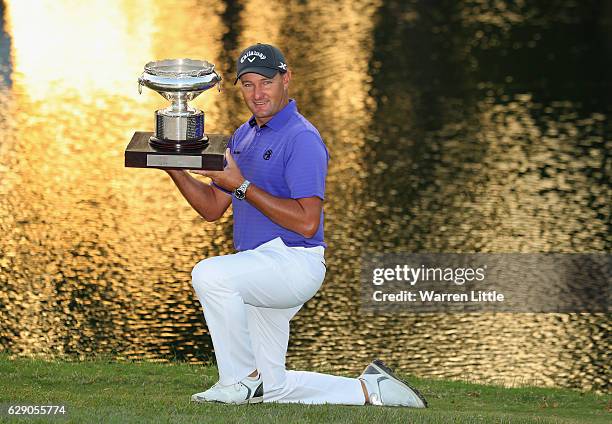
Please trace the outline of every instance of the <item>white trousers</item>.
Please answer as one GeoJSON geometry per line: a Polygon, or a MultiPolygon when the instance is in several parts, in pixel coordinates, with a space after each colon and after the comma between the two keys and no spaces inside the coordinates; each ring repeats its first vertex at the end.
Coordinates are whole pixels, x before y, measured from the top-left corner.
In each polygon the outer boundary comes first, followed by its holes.
{"type": "Polygon", "coordinates": [[[313,297],[320,287],[325,275],[324,248],[287,247],[279,237],[254,249],[224,256],[213,257],[200,261],[192,270],[192,284],[201,303],[214,346],[219,375],[220,384],[229,385],[241,381],[256,369],[261,373],[264,385],[264,402],[363,405],[365,401],[360,381],[356,378],[350,378],[303,371],[286,371],[285,359],[289,337],[289,322],[307,300],[313,297]]]}

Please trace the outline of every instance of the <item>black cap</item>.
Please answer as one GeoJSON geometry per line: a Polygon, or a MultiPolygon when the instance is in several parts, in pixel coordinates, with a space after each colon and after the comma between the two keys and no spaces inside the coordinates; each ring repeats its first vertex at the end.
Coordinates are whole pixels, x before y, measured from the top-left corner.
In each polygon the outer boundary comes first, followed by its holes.
{"type": "Polygon", "coordinates": [[[277,72],[285,73],[287,69],[286,61],[281,51],[273,45],[259,43],[243,50],[237,61],[237,76],[234,85],[243,74],[251,72],[259,74],[269,78],[274,77],[277,72]]]}

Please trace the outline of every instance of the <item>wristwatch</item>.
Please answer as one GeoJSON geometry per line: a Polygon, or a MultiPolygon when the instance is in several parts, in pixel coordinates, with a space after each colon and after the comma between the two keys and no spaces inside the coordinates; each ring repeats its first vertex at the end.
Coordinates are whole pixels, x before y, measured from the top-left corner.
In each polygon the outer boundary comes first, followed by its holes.
{"type": "Polygon", "coordinates": [[[239,187],[235,189],[233,193],[235,198],[239,200],[244,200],[246,196],[246,191],[250,184],[251,184],[249,180],[245,180],[239,187]]]}

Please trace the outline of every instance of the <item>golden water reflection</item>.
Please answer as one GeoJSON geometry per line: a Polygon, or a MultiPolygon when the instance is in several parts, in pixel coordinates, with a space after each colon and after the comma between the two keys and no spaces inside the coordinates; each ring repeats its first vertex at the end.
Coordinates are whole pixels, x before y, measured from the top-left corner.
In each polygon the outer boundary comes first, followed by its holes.
{"type": "Polygon", "coordinates": [[[129,93],[134,91],[134,78],[125,76],[136,75],[142,68],[144,63],[153,57],[153,34],[156,10],[146,1],[118,1],[113,4],[107,1],[73,2],[66,6],[52,0],[41,0],[34,4],[29,1],[15,1],[7,3],[6,22],[12,41],[12,53],[17,86],[35,101],[48,100],[68,90],[88,98],[111,93],[129,93]]]}
{"type": "MultiPolygon", "coordinates": [[[[476,59],[463,53],[445,55],[449,63],[430,65],[418,49],[423,39],[434,44],[432,50],[449,48],[419,33],[430,20],[424,10],[377,1],[349,2],[222,2],[142,0],[86,3],[43,1],[34,12],[29,2],[13,1],[6,4],[4,30],[10,39],[10,54],[0,59],[11,68],[11,83],[0,87],[0,308],[0,347],[19,355],[78,356],[107,352],[117,357],[166,361],[174,357],[195,362],[212,360],[211,344],[190,281],[190,269],[200,258],[232,252],[230,215],[217,224],[206,223],[193,212],[162,171],[123,168],[123,150],[134,130],[151,129],[154,111],[166,102],[148,89],[138,96],[136,81],[146,61],[169,57],[205,58],[216,64],[224,78],[224,92],[206,92],[194,103],[207,112],[206,131],[229,133],[249,115],[232,83],[233,59],[245,45],[264,40],[282,45],[294,73],[292,92],[302,113],[319,128],[331,152],[326,219],[328,273],[322,291],[304,307],[295,321],[288,361],[291,367],[356,373],[373,357],[381,357],[416,375],[605,389],[610,366],[604,362],[609,321],[607,316],[547,314],[362,315],[358,307],[360,251],[605,251],[610,241],[605,229],[605,183],[583,169],[596,171],[601,159],[604,113],[582,110],[578,101],[553,102],[528,94],[509,95],[496,85],[451,72],[476,59]],[[394,51],[404,28],[413,28],[414,49],[394,51]],[[438,80],[449,85],[436,92],[438,80]]],[[[456,11],[471,26],[474,10],[456,11]]],[[[470,35],[462,34],[454,42],[472,46],[470,35]]]]}

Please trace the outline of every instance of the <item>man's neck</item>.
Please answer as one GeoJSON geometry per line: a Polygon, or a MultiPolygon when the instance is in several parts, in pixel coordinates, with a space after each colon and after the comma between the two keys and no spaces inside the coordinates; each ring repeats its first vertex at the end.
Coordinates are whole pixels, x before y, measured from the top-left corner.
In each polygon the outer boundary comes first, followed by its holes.
{"type": "Polygon", "coordinates": [[[263,118],[259,118],[255,117],[255,119],[257,126],[261,128],[264,125],[272,119],[274,115],[269,117],[263,118]]]}

